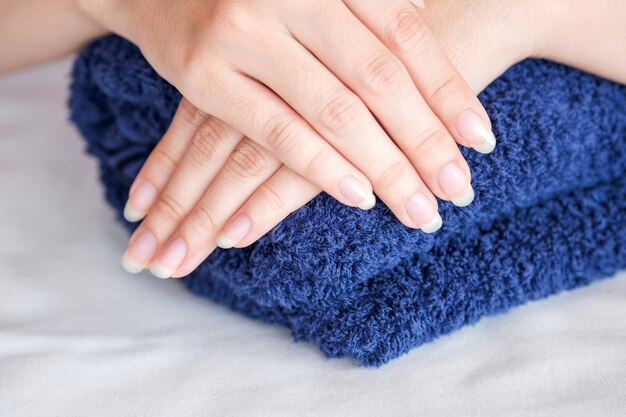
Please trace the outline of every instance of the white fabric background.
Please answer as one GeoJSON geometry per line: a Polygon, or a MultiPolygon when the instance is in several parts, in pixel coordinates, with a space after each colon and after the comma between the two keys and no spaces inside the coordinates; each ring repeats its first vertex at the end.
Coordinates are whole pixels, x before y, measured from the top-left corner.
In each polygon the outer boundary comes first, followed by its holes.
{"type": "Polygon", "coordinates": [[[68,66],[66,62],[0,80],[0,417],[40,416],[458,416],[626,416],[626,274],[588,287],[512,310],[509,314],[483,319],[478,324],[417,349],[379,369],[361,369],[349,360],[327,360],[311,344],[294,344],[287,329],[254,321],[190,294],[178,282],[125,274],[117,264],[127,238],[103,200],[94,161],[82,155],[83,144],[67,120],[65,103],[68,66]]]}

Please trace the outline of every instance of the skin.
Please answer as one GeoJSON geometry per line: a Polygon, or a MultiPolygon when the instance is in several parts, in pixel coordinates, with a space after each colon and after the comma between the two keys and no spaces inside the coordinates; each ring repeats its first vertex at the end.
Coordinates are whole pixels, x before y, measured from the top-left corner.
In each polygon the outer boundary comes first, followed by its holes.
{"type": "MultiPolygon", "coordinates": [[[[432,205],[429,221],[436,215],[436,196],[448,200],[463,196],[471,190],[469,169],[455,143],[469,144],[457,132],[455,123],[461,113],[471,110],[478,114],[485,128],[489,130],[489,120],[481,105],[445,55],[415,6],[409,0],[385,0],[385,15],[373,7],[362,10],[362,2],[330,0],[321,8],[316,0],[214,0],[186,3],[154,24],[160,28],[149,35],[129,31],[127,36],[141,46],[148,60],[199,109],[227,123],[270,152],[287,166],[345,204],[363,208],[371,205],[373,189],[403,223],[411,227],[421,226],[407,212],[406,203],[416,192],[424,195],[432,205]],[[446,189],[437,178],[441,170],[449,164],[456,165],[464,177],[446,189]],[[368,27],[359,20],[375,22],[368,27]]],[[[146,15],[149,5],[137,0],[130,10],[124,2],[99,12],[113,29],[122,16],[146,15]]],[[[178,214],[161,205],[164,217],[177,216],[192,204],[192,196],[175,198],[182,209],[178,214]]],[[[150,8],[170,5],[163,2],[149,2],[150,8]]],[[[124,34],[125,26],[120,25],[119,31],[124,34]]],[[[191,143],[204,142],[200,137],[191,143]]]]}
{"type": "MultiPolygon", "coordinates": [[[[217,118],[202,115],[195,121],[203,128],[209,125],[212,132],[222,132],[222,138],[238,148],[233,152],[225,152],[212,169],[207,182],[186,181],[185,168],[179,169],[170,177],[168,185],[158,190],[162,198],[169,199],[171,191],[185,192],[197,184],[204,194],[197,203],[203,213],[201,222],[192,212],[183,220],[154,257],[153,272],[158,276],[173,274],[174,278],[183,276],[193,271],[216,247],[245,247],[255,242],[289,214],[308,202],[320,192],[319,188],[284,165],[277,168],[280,164],[270,153],[261,148],[247,149],[253,145],[251,141],[217,118]],[[187,251],[183,262],[169,264],[168,251],[177,244],[187,251]],[[246,201],[227,221],[223,214],[240,205],[241,201],[246,201]],[[216,174],[217,166],[223,162],[222,170],[216,174]]],[[[624,82],[625,72],[578,59],[578,54],[553,54],[553,31],[548,23],[564,19],[565,10],[552,9],[540,20],[527,8],[497,7],[495,2],[472,3],[473,7],[463,8],[456,2],[440,0],[422,12],[448,55],[472,88],[477,93],[512,65],[528,57],[544,57],[579,67],[624,82]]],[[[194,142],[193,134],[178,134],[178,126],[185,123],[177,115],[171,128],[159,146],[180,149],[181,154],[194,142]]],[[[146,164],[135,184],[154,178],[153,171],[159,169],[162,150],[157,150],[146,164]]],[[[130,242],[132,248],[133,238],[147,229],[161,228],[166,221],[151,211],[130,242]]],[[[593,26],[610,27],[613,38],[626,40],[626,34],[620,25],[611,25],[599,18],[593,26]]],[[[619,49],[609,46],[603,55],[596,53],[595,59],[624,56],[619,49]]],[[[179,114],[197,114],[193,106],[184,99],[179,114]]],[[[617,68],[626,68],[626,62],[620,62],[617,68]]],[[[158,174],[164,177],[170,173],[161,171],[158,174]]],[[[597,35],[596,29],[589,32],[597,35]]]]}
{"type": "Polygon", "coordinates": [[[0,4],[0,53],[0,71],[7,71],[67,53],[90,39],[113,31],[137,43],[158,72],[180,89],[186,97],[170,129],[131,189],[131,196],[147,180],[155,189],[155,201],[142,211],[150,213],[131,239],[128,253],[150,233],[154,253],[142,266],[152,264],[158,275],[182,276],[192,271],[219,243],[245,247],[323,189],[350,206],[360,203],[342,194],[341,181],[349,176],[375,192],[409,227],[420,227],[408,205],[416,192],[427,197],[416,217],[436,208],[435,196],[454,200],[450,181],[441,181],[442,169],[452,163],[462,169],[454,191],[465,192],[469,186],[469,170],[453,143],[472,146],[459,130],[459,117],[469,109],[479,115],[485,129],[489,121],[473,95],[512,64],[528,56],[538,56],[563,62],[623,82],[626,60],[623,51],[625,5],[621,1],[516,2],[505,0],[441,0],[428,2],[425,12],[400,1],[326,3],[299,1],[280,2],[272,1],[191,1],[171,7],[172,1],[56,0],[9,0],[0,4]],[[173,243],[184,256],[179,264],[171,252],[173,243]],[[262,106],[266,113],[253,112],[262,106]]]}

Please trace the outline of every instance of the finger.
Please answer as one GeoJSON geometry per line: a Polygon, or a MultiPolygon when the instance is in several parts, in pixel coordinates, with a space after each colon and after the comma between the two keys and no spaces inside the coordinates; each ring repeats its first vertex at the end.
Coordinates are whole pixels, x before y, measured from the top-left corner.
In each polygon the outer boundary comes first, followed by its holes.
{"type": "MultiPolygon", "coordinates": [[[[461,206],[469,204],[473,198],[470,171],[454,139],[423,98],[403,63],[341,2],[337,8],[317,8],[304,24],[290,27],[296,37],[362,99],[408,158],[430,190],[437,196],[461,206]],[[320,22],[325,22],[329,30],[319,31],[320,22]]],[[[439,48],[438,44],[433,44],[433,48],[439,48]]]]}
{"type": "Polygon", "coordinates": [[[244,139],[231,154],[223,168],[187,217],[181,222],[169,241],[159,252],[151,269],[152,273],[161,278],[168,278],[188,259],[199,260],[198,264],[203,260],[215,249],[217,235],[231,216],[254,192],[263,183],[281,166],[280,162],[268,151],[249,139],[244,139]]]}
{"type": "Polygon", "coordinates": [[[199,125],[205,121],[207,115],[199,110],[183,98],[170,125],[164,136],[151,153],[130,187],[129,198],[124,209],[124,216],[128,222],[137,222],[143,219],[156,200],[160,192],[166,185],[177,166],[199,125]]]}
{"type": "Polygon", "coordinates": [[[224,91],[221,87],[227,88],[227,94],[211,93],[211,88],[189,89],[189,93],[183,92],[192,102],[209,113],[226,122],[268,150],[286,165],[318,186],[344,204],[366,210],[375,205],[375,199],[369,179],[328,143],[318,133],[278,96],[266,87],[258,82],[235,72],[219,74],[219,81],[211,82],[216,74],[206,75],[204,83],[201,76],[197,76],[195,84],[212,86],[218,83],[220,87],[215,91],[224,91]]]}
{"type": "MultiPolygon", "coordinates": [[[[149,265],[157,250],[178,226],[201,197],[211,182],[215,177],[234,148],[244,138],[241,134],[214,117],[209,117],[197,127],[190,140],[186,140],[187,147],[184,155],[169,165],[164,165],[163,169],[174,170],[173,174],[168,175],[170,181],[162,187],[160,182],[156,182],[158,199],[151,207],[147,216],[130,238],[128,248],[122,258],[122,266],[132,272],[138,272],[149,265]],[[149,249],[141,249],[147,246],[146,241],[151,242],[149,249]]],[[[163,161],[155,157],[147,168],[158,175],[159,167],[152,165],[163,161]]],[[[167,140],[176,141],[177,137],[173,136],[167,140]]]]}
{"type": "Polygon", "coordinates": [[[490,153],[496,147],[496,140],[491,130],[491,123],[488,115],[469,85],[462,77],[439,44],[434,33],[416,7],[410,0],[392,0],[384,2],[364,2],[356,0],[343,0],[357,17],[393,51],[407,67],[414,81],[431,107],[458,143],[464,146],[471,147],[482,153],[490,153]]]}
{"type": "Polygon", "coordinates": [[[326,67],[301,45],[286,35],[282,40],[274,39],[264,52],[270,58],[264,58],[259,52],[247,51],[252,58],[249,62],[264,62],[259,65],[250,65],[241,69],[255,78],[263,81],[311,124],[331,144],[365,173],[372,183],[377,194],[394,213],[399,220],[409,227],[418,228],[438,217],[437,202],[408,159],[389,137],[360,98],[342,84],[326,67]],[[280,56],[279,52],[291,57],[288,63],[275,57],[280,56]]]}
{"type": "Polygon", "coordinates": [[[198,127],[190,142],[184,155],[166,187],[160,194],[157,201],[141,225],[137,233],[144,229],[149,229],[160,243],[167,239],[183,220],[204,194],[210,184],[220,171],[235,148],[243,140],[244,136],[225,123],[213,117],[209,117],[203,124],[198,127]]]}
{"type": "MultiPolygon", "coordinates": [[[[228,249],[235,246],[240,248],[250,245],[268,232],[291,213],[300,208],[321,192],[320,189],[284,165],[261,185],[234,215],[232,215],[216,239],[216,245],[224,249],[228,249]]],[[[187,275],[197,268],[204,258],[197,256],[192,256],[182,264],[174,274],[173,277],[182,277],[187,275]]]]}
{"type": "Polygon", "coordinates": [[[219,247],[226,249],[233,247],[241,248],[250,245],[263,236],[289,215],[306,204],[321,192],[320,189],[289,169],[283,166],[255,192],[245,204],[232,216],[218,237],[217,242],[219,247]]]}

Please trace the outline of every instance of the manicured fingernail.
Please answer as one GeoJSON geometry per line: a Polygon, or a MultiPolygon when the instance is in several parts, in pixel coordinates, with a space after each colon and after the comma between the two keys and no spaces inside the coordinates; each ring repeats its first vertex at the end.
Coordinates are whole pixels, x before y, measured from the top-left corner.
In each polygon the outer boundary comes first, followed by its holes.
{"type": "Polygon", "coordinates": [[[430,221],[427,223],[423,224],[420,228],[424,233],[431,234],[436,232],[442,227],[443,221],[440,214],[436,213],[434,218],[430,221]]]}
{"type": "Polygon", "coordinates": [[[438,230],[442,224],[442,220],[437,211],[437,206],[422,193],[415,193],[407,202],[406,208],[410,218],[426,233],[432,233],[438,230]]]}
{"type": "Polygon", "coordinates": [[[463,207],[468,205],[474,200],[474,191],[468,179],[459,166],[455,163],[448,163],[440,172],[438,178],[439,184],[443,191],[456,206],[463,207]]]}
{"type": "Polygon", "coordinates": [[[417,6],[421,8],[425,8],[424,0],[411,0],[412,3],[417,6]]]}
{"type": "Polygon", "coordinates": [[[351,176],[347,176],[340,182],[339,187],[340,193],[349,201],[358,207],[363,210],[368,210],[374,207],[376,203],[376,199],[373,193],[363,184],[351,176]]]}
{"type": "Polygon", "coordinates": [[[485,123],[485,122],[474,110],[468,110],[461,114],[457,121],[457,130],[461,137],[471,144],[473,149],[483,154],[487,154],[493,151],[496,145],[496,140],[495,136],[485,123]]]}
{"type": "Polygon", "coordinates": [[[252,227],[252,221],[248,215],[241,214],[226,225],[221,234],[217,237],[216,242],[217,246],[223,249],[230,249],[244,238],[249,232],[252,227]]]}
{"type": "Polygon", "coordinates": [[[152,184],[146,181],[144,181],[132,190],[132,191],[128,201],[125,206],[124,211],[124,216],[128,222],[137,222],[144,218],[150,208],[157,198],[157,190],[152,184]]]}
{"type": "Polygon", "coordinates": [[[169,245],[165,251],[156,262],[154,262],[150,270],[153,275],[159,278],[165,279],[170,278],[183,262],[187,254],[188,247],[184,239],[177,237],[169,245]]]}
{"type": "Polygon", "coordinates": [[[137,234],[123,255],[121,261],[122,266],[127,272],[135,274],[140,272],[146,267],[153,257],[156,252],[158,244],[156,239],[152,233],[146,230],[145,230],[137,234]]]}

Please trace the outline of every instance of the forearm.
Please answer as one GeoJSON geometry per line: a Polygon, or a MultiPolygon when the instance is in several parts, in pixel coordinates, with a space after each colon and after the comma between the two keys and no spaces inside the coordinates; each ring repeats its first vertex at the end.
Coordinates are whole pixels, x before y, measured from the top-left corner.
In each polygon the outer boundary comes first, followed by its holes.
{"type": "Polygon", "coordinates": [[[530,21],[541,21],[541,29],[534,55],[578,68],[621,83],[626,83],[626,0],[560,0],[556,1],[532,0],[535,4],[528,17],[530,21]],[[532,13],[533,8],[543,14],[532,13]]]}
{"type": "Polygon", "coordinates": [[[622,0],[467,0],[429,0],[424,13],[443,46],[456,66],[477,93],[512,65],[528,57],[542,58],[572,66],[621,83],[626,83],[626,1],[622,0]]]}
{"type": "Polygon", "coordinates": [[[83,14],[76,5],[76,0],[2,0],[0,4],[0,74],[6,72],[60,57],[75,51],[90,40],[106,34],[107,31],[83,14]]]}

